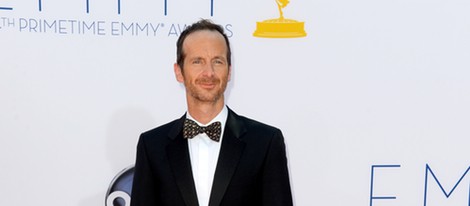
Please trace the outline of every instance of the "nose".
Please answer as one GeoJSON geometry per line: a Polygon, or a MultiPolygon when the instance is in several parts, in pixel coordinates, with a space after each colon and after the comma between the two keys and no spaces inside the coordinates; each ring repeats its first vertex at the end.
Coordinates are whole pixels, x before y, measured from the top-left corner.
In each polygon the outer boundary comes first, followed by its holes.
{"type": "Polygon", "coordinates": [[[215,68],[214,65],[210,64],[206,64],[203,70],[203,75],[209,77],[210,77],[214,76],[215,72],[215,68]]]}

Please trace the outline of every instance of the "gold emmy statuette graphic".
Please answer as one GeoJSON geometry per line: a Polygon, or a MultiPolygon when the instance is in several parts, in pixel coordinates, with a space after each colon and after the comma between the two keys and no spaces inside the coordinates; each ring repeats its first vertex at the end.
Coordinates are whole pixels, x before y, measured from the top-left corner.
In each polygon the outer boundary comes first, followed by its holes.
{"type": "Polygon", "coordinates": [[[275,0],[278,6],[280,17],[276,19],[271,19],[260,22],[257,22],[256,29],[253,35],[257,37],[276,38],[287,38],[304,37],[307,35],[304,29],[304,22],[300,22],[295,20],[289,19],[284,18],[282,9],[287,6],[290,0],[275,0]]]}

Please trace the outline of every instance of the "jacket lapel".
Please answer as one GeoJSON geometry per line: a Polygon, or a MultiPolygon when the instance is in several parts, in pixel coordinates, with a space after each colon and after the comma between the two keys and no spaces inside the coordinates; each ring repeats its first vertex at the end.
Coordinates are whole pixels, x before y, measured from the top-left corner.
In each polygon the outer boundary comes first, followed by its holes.
{"type": "Polygon", "coordinates": [[[212,189],[209,202],[209,206],[218,206],[221,202],[227,188],[235,171],[241,156],[245,147],[245,143],[238,139],[247,131],[241,120],[240,122],[238,115],[229,109],[229,112],[222,141],[221,147],[214,177],[212,189]]]}
{"type": "Polygon", "coordinates": [[[169,138],[173,140],[167,146],[166,150],[170,166],[173,172],[174,177],[178,186],[185,203],[188,206],[197,206],[198,204],[197,196],[193,177],[192,173],[189,153],[188,148],[188,144],[187,140],[183,138],[182,133],[181,133],[185,117],[185,114],[172,128],[169,133],[169,138]]]}

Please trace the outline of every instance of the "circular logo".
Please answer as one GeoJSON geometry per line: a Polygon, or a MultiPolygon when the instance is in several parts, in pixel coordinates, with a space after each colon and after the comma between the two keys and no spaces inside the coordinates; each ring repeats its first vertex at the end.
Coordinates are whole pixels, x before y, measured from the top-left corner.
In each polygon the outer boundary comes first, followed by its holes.
{"type": "Polygon", "coordinates": [[[106,193],[105,206],[130,206],[132,186],[134,173],[134,166],[129,166],[131,167],[126,168],[117,174],[112,181],[106,193]]]}

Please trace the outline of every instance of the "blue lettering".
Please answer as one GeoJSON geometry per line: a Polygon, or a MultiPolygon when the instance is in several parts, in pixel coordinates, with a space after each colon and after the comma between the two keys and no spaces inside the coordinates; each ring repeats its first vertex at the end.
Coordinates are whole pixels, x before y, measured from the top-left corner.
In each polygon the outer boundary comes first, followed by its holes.
{"type": "Polygon", "coordinates": [[[123,23],[121,23],[121,35],[125,34],[124,33],[124,29],[126,31],[131,31],[132,35],[134,35],[134,31],[133,27],[134,29],[134,25],[132,22],[127,28],[126,25],[123,23]]]}
{"type": "Polygon", "coordinates": [[[53,29],[55,33],[56,31],[57,33],[56,21],[53,21],[50,25],[48,21],[44,20],[43,23],[44,21],[44,32],[46,32],[48,28],[53,29]]]}
{"type": "Polygon", "coordinates": [[[120,35],[119,34],[119,29],[118,29],[114,26],[118,26],[119,24],[119,22],[111,22],[111,35],[116,36],[120,35]]]}
{"type": "Polygon", "coordinates": [[[118,14],[121,14],[121,2],[122,1],[118,0],[118,14]]]}
{"type": "Polygon", "coordinates": [[[20,32],[27,28],[27,26],[28,24],[26,19],[22,18],[20,18],[19,21],[19,28],[20,32]]]}
{"type": "MultiPolygon", "coordinates": [[[[70,22],[71,26],[71,33],[74,34],[75,32],[74,31],[75,23],[77,23],[77,21],[75,20],[70,20],[67,22],[70,22]]],[[[79,26],[78,27],[79,29],[79,26]]]]}
{"type": "Polygon", "coordinates": [[[211,16],[213,16],[214,11],[213,10],[214,4],[213,0],[211,0],[211,10],[210,8],[211,12],[211,16]]]}
{"type": "Polygon", "coordinates": [[[1,17],[0,19],[2,20],[0,28],[3,27],[7,26],[8,27],[15,27],[15,19],[13,18],[1,17]]]}
{"type": "Polygon", "coordinates": [[[232,26],[231,24],[227,24],[225,27],[225,32],[227,36],[228,37],[232,37],[233,35],[233,31],[231,30],[232,26]]]}
{"type": "Polygon", "coordinates": [[[142,27],[137,23],[136,24],[136,35],[140,34],[139,33],[139,31],[145,32],[148,37],[149,32],[147,31],[149,31],[148,28],[148,23],[146,24],[142,27]]]}
{"type": "Polygon", "coordinates": [[[95,33],[95,22],[93,22],[89,25],[85,22],[84,21],[82,25],[83,29],[82,30],[85,35],[85,31],[88,30],[92,30],[94,35],[95,33]]]}
{"type": "Polygon", "coordinates": [[[103,21],[98,21],[97,28],[98,26],[97,32],[98,30],[98,35],[106,35],[104,26],[105,22],[103,21]]]}
{"type": "Polygon", "coordinates": [[[168,36],[174,35],[177,36],[180,34],[176,31],[176,28],[174,24],[172,24],[169,31],[168,36]]]}
{"type": "Polygon", "coordinates": [[[62,34],[67,34],[66,29],[67,29],[63,24],[67,22],[64,20],[59,20],[58,24],[59,26],[59,33],[62,34]]]}
{"type": "Polygon", "coordinates": [[[169,31],[168,36],[175,35],[175,36],[179,36],[180,34],[187,26],[186,23],[183,27],[182,29],[180,25],[181,24],[172,24],[169,31]]]}
{"type": "Polygon", "coordinates": [[[37,28],[39,24],[38,23],[35,19],[29,19],[29,31],[32,32],[32,31],[37,32],[37,28]]]}
{"type": "Polygon", "coordinates": [[[150,24],[151,28],[153,32],[153,33],[155,37],[158,30],[160,27],[161,25],[163,28],[163,24],[157,24],[156,28],[153,24],[150,24]]]}
{"type": "MultiPolygon", "coordinates": [[[[210,16],[214,16],[215,10],[214,8],[215,0],[210,0],[210,16]]],[[[164,2],[163,14],[166,16],[168,15],[168,0],[163,0],[164,2]]],[[[88,15],[90,12],[90,0],[85,0],[85,10],[88,15]]],[[[121,1],[122,0],[117,0],[117,14],[120,15],[122,10],[121,1]]],[[[43,7],[42,0],[37,0],[38,11],[41,12],[43,11],[43,7]]],[[[11,7],[0,7],[0,10],[13,10],[13,8],[11,7]]]]}
{"type": "MultiPolygon", "coordinates": [[[[427,202],[427,195],[428,177],[429,172],[437,183],[443,193],[445,194],[446,198],[449,198],[459,184],[466,175],[470,169],[470,167],[467,168],[467,169],[454,186],[450,191],[449,193],[446,192],[432,170],[428,164],[426,164],[425,178],[425,182],[424,201],[424,206],[426,206],[427,202]]],[[[470,188],[469,191],[469,199],[468,206],[470,206],[470,188]]]]}
{"type": "Polygon", "coordinates": [[[371,170],[371,178],[370,195],[370,206],[374,205],[373,204],[373,200],[378,199],[396,199],[396,197],[394,196],[373,196],[374,178],[374,174],[375,168],[393,168],[400,167],[400,165],[372,165],[371,170]]]}

